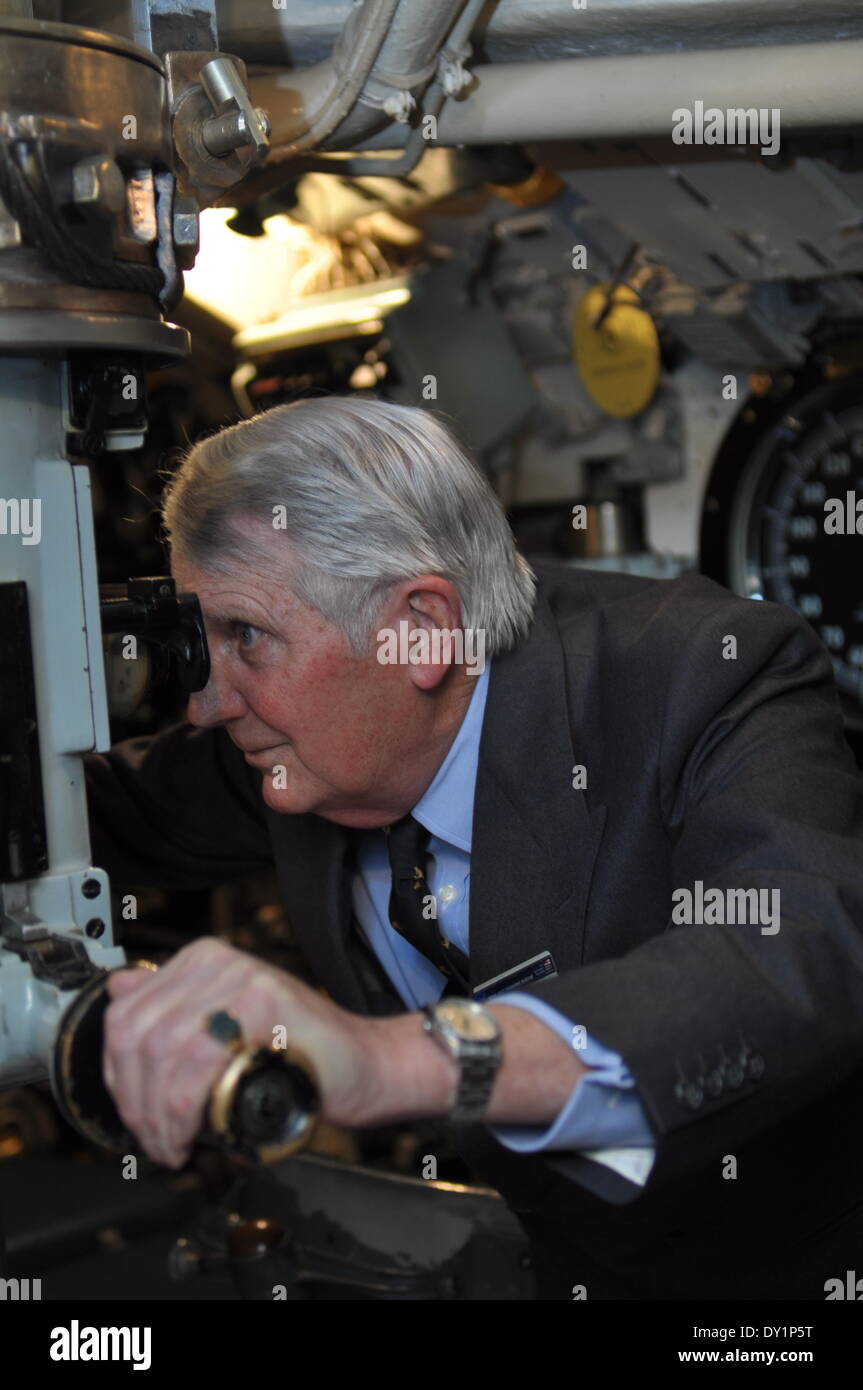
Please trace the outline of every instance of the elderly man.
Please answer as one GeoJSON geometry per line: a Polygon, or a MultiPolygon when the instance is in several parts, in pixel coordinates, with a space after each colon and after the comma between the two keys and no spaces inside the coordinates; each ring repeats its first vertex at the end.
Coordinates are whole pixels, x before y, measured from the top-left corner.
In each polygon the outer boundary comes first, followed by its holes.
{"type": "Polygon", "coordinates": [[[535,576],[515,548],[501,508],[483,477],[440,421],[418,410],[351,397],[297,401],[225,430],[192,448],[168,491],[165,516],[177,586],[200,596],[212,661],[209,685],[190,700],[187,723],[87,760],[95,861],[123,880],[198,889],[275,861],[290,921],[325,994],[230,946],[209,939],[184,948],[157,974],[133,970],[115,975],[106,1023],[104,1076],[122,1115],[151,1157],[173,1168],[185,1162],[225,1053],[204,1027],[214,1010],[233,1013],[250,1041],[270,1042],[278,1025],[316,1066],[327,1119],[357,1128],[422,1117],[451,1119],[464,1158],[505,1195],[531,1239],[542,1298],[824,1298],[825,1283],[859,1262],[863,1209],[857,1143],[863,1131],[863,865],[859,779],[844,738],[828,654],[792,611],[736,598],[696,575],[669,582],[548,567],[535,576]]]}

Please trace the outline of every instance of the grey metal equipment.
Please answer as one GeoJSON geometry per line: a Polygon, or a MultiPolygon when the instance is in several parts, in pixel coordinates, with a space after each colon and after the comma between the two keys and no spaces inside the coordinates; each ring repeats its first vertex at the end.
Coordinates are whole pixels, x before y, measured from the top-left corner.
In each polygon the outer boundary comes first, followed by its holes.
{"type": "Polygon", "coordinates": [[[330,1297],[394,1301],[513,1300],[533,1297],[534,1282],[529,1249],[521,1227],[498,1193],[485,1187],[432,1177],[434,1154],[425,1154],[423,1178],[334,1160],[320,1154],[300,1153],[274,1166],[261,1166],[248,1173],[234,1210],[206,1213],[175,1243],[167,1263],[173,1280],[199,1283],[228,1270],[243,1299],[266,1301],[330,1297]]]}
{"type": "MultiPolygon", "coordinates": [[[[177,595],[169,578],[140,579],[99,596],[87,459],[140,446],[146,432],[145,372],[184,359],[189,335],[166,317],[183,292],[182,272],[195,262],[198,208],[229,188],[266,155],[268,120],[249,100],[243,63],[217,51],[214,16],[201,4],[195,24],[179,25],[177,9],[156,1],[135,7],[137,37],[169,39],[156,50],[89,27],[0,17],[0,489],[0,1088],[49,1079],[62,1112],[89,1138],[121,1149],[135,1142],[124,1131],[100,1074],[107,973],[128,963],[113,933],[107,875],[91,863],[82,756],[110,746],[103,637],[112,686],[130,700],[156,667],[171,671],[187,693],[207,683],[209,656],[195,595],[177,595]],[[144,654],[122,671],[140,639],[144,654]],[[185,37],[197,48],[170,47],[185,37]]],[[[232,1059],[213,1096],[211,1138],[251,1161],[303,1143],[316,1108],[315,1086],[302,1059],[246,1049],[232,1059]]]]}

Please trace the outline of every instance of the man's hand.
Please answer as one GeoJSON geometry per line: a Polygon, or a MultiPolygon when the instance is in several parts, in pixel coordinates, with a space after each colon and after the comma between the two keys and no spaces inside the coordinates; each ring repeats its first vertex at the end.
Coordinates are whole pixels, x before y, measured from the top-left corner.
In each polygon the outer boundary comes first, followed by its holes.
{"type": "Polygon", "coordinates": [[[204,1030],[208,1015],[225,1008],[239,1020],[247,1044],[272,1045],[275,1027],[284,1025],[289,1045],[305,1053],[316,1070],[320,1087],[323,1119],[349,1127],[370,1123],[379,1084],[378,1048],[372,1046],[375,1021],[350,1014],[288,974],[218,940],[206,937],[184,948],[156,973],[141,968],[111,974],[107,986],[112,1001],[105,1014],[103,1076],[122,1118],[153,1160],[175,1169],[182,1166],[202,1125],[210,1089],[229,1061],[230,1053],[204,1030]]]}
{"type": "MultiPolygon", "coordinates": [[[[201,1127],[211,1088],[231,1055],[204,1030],[208,1015],[224,1008],[238,1019],[248,1045],[272,1045],[275,1028],[284,1026],[289,1044],[305,1054],[317,1072],[323,1118],[339,1126],[360,1127],[448,1115],[459,1074],[456,1065],[421,1029],[422,1017],[414,1012],[377,1020],[351,1014],[288,974],[218,940],[206,937],[184,948],[156,973],[144,969],[119,971],[108,978],[111,1002],[106,1012],[103,1076],[122,1118],[154,1161],[181,1168],[201,1127]]],[[[490,1123],[549,1124],[587,1070],[557,1034],[521,1009],[502,1004],[492,1008],[503,1030],[503,1057],[484,1118],[490,1123]]]]}

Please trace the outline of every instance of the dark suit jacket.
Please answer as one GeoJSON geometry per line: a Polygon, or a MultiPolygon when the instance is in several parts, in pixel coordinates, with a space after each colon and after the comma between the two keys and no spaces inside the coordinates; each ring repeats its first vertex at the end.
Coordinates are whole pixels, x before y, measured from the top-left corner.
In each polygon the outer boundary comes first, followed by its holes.
{"type": "MultiPolygon", "coordinates": [[[[480,1125],[459,1131],[459,1145],[476,1172],[505,1195],[533,1241],[541,1296],[567,1298],[581,1284],[590,1298],[824,1298],[824,1283],[863,1260],[863,1086],[863,811],[859,778],[844,737],[829,656],[802,619],[778,605],[741,600],[700,576],[660,581],[542,566],[536,620],[525,642],[493,662],[478,767],[471,860],[470,969],[474,985],[546,949],[554,956],[559,976],[527,987],[624,1056],[656,1139],[657,1161],[643,1190],[579,1154],[514,1155],[480,1125]],[[706,887],[780,889],[780,931],[769,936],[756,925],[671,925],[672,891],[706,887]],[[573,790],[574,765],[586,766],[586,788],[573,790]]],[[[86,761],[95,862],[126,882],[200,888],[275,860],[290,919],[316,975],[338,1004],[363,1014],[397,1012],[404,1007],[352,926],[344,831],[313,816],[278,816],[262,804],[259,772],[249,768],[223,732],[179,726],[151,740],[135,740],[86,761]]]]}

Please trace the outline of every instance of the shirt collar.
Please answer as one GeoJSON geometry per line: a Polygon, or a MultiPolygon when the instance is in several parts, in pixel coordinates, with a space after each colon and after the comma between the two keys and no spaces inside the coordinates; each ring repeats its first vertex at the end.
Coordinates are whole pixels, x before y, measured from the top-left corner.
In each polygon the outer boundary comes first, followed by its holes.
{"type": "Polygon", "coordinates": [[[471,848],[473,809],[480,740],[489,681],[490,661],[486,661],[483,671],[476,677],[471,699],[456,737],[432,782],[412,811],[413,817],[434,836],[470,854],[471,848]]]}

